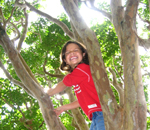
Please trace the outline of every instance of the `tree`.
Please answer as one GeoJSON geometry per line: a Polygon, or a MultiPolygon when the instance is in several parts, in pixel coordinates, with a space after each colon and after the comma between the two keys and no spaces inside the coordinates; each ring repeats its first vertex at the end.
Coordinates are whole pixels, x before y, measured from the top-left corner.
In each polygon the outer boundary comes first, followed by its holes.
{"type": "MultiPolygon", "coordinates": [[[[115,28],[116,33],[120,47],[123,66],[119,68],[119,72],[123,72],[124,75],[121,82],[116,80],[116,75],[110,67],[110,71],[113,75],[113,84],[117,90],[120,97],[118,104],[117,101],[111,88],[110,83],[103,60],[99,42],[97,37],[93,30],[92,30],[86,25],[79,12],[78,4],[82,1],[77,1],[61,0],[62,5],[66,11],[70,19],[70,26],[68,26],[63,22],[39,10],[38,11],[39,5],[35,2],[31,4],[25,1],[19,2],[21,1],[16,0],[13,8],[11,3],[7,0],[6,4],[11,6],[11,16],[6,15],[7,11],[1,8],[1,13],[2,23],[0,29],[0,42],[12,65],[18,77],[14,80],[10,75],[7,75],[11,81],[21,87],[38,101],[44,120],[47,125],[48,129],[58,130],[61,129],[65,129],[61,124],[53,111],[53,104],[50,98],[45,94],[43,89],[38,82],[39,78],[37,79],[32,72],[22,57],[20,51],[27,32],[28,18],[27,11],[27,7],[31,10],[53,22],[62,28],[66,35],[71,39],[79,41],[85,44],[88,50],[91,69],[92,74],[99,97],[103,110],[105,121],[106,129],[137,129],[141,130],[146,129],[146,114],[147,110],[146,103],[142,81],[141,69],[140,62],[140,58],[138,52],[138,46],[142,45],[148,49],[149,47],[149,40],[143,39],[138,36],[137,31],[136,23],[137,21],[136,17],[139,11],[139,15],[143,17],[148,24],[149,22],[149,14],[145,12],[148,11],[148,6],[145,8],[144,15],[140,15],[142,14],[141,8],[138,9],[139,1],[127,0],[124,7],[121,0],[118,1],[112,0],[110,4],[110,8],[104,11],[100,8],[96,8],[94,5],[94,0],[88,1],[83,1],[85,4],[90,3],[90,8],[94,9],[101,12],[103,14],[111,21],[115,28]],[[11,34],[13,31],[17,34],[15,38],[11,40],[10,39],[7,34],[11,34]],[[18,21],[16,24],[13,21],[13,15],[22,17],[19,22],[18,20],[16,16],[14,20],[18,21]],[[13,41],[17,40],[18,38],[19,40],[17,47],[14,46],[13,41]],[[22,25],[22,31],[20,34],[19,29],[22,25]],[[21,12],[18,8],[23,9],[21,12]]],[[[44,52],[46,58],[49,58],[47,52],[44,52]]],[[[143,2],[147,6],[149,1],[143,1],[143,2]]],[[[34,33],[33,36],[34,37],[39,34],[34,33]]],[[[45,68],[43,72],[47,72],[45,68]]],[[[4,64],[6,61],[3,59],[4,64]]],[[[47,60],[45,60],[45,66],[47,60]]],[[[3,58],[5,57],[3,53],[3,58]]],[[[33,39],[33,41],[37,39],[33,39]]]]}

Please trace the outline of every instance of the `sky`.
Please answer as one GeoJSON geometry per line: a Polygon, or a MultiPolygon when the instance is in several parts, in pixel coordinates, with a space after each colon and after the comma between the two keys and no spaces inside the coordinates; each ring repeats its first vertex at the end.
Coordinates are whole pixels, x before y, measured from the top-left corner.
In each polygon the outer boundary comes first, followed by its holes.
{"type": "MultiPolygon", "coordinates": [[[[52,2],[49,0],[45,0],[47,1],[42,1],[41,4],[43,5],[43,9],[42,11],[46,13],[55,18],[57,18],[57,16],[61,15],[62,12],[66,12],[65,11],[61,4],[60,5],[60,0],[55,0],[52,2]]],[[[94,20],[93,24],[97,22],[102,23],[103,23],[104,20],[102,19],[104,18],[102,14],[96,11],[91,10],[89,9],[84,5],[80,6],[82,7],[80,11],[80,12],[84,19],[86,23],[89,27],[91,26],[91,22],[92,18],[94,20]]],[[[32,13],[29,17],[31,21],[37,20],[35,19],[34,18],[36,14],[33,11],[32,13]]],[[[97,3],[98,0],[96,0],[97,3]]]]}

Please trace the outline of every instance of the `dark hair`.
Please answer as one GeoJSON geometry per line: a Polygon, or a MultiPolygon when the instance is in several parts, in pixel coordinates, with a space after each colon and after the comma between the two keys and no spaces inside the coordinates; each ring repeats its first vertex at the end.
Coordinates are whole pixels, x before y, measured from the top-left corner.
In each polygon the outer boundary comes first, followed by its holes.
{"type": "Polygon", "coordinates": [[[66,62],[64,61],[66,57],[65,58],[66,48],[69,44],[73,44],[71,43],[78,45],[82,52],[82,53],[86,53],[85,54],[82,60],[82,61],[78,64],[83,63],[90,65],[89,64],[88,54],[85,46],[81,43],[74,41],[69,41],[66,43],[65,44],[62,49],[60,56],[61,63],[60,68],[62,71],[72,72],[73,70],[70,65],[66,64],[66,62]]]}

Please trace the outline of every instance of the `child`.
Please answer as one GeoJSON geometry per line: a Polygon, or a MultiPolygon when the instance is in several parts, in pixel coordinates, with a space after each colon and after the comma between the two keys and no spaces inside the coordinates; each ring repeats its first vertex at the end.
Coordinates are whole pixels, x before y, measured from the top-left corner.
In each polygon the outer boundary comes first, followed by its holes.
{"type": "Polygon", "coordinates": [[[70,110],[76,108],[81,107],[84,112],[92,122],[90,129],[91,130],[105,130],[104,120],[102,110],[97,93],[95,87],[90,70],[88,55],[85,47],[80,43],[73,41],[68,41],[64,46],[61,53],[61,58],[62,62],[60,68],[61,70],[69,72],[69,74],[65,76],[63,80],[57,84],[57,85],[54,89],[50,89],[47,93],[51,96],[62,91],[69,86],[69,87],[73,86],[74,88],[75,93],[77,97],[77,100],[69,104],[61,106],[54,110],[58,117],[63,111],[70,110]]]}

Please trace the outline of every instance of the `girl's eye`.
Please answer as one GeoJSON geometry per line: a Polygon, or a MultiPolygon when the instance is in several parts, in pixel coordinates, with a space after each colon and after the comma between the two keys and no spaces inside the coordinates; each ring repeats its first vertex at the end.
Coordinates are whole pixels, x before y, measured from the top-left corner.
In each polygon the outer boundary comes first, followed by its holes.
{"type": "Polygon", "coordinates": [[[65,55],[68,55],[72,53],[73,52],[79,52],[81,50],[78,49],[74,49],[76,50],[70,51],[65,52],[65,55]]]}
{"type": "Polygon", "coordinates": [[[67,52],[64,54],[69,54],[71,52],[67,52]]]}
{"type": "Polygon", "coordinates": [[[75,49],[74,52],[78,52],[79,50],[80,49],[75,49]]]}

